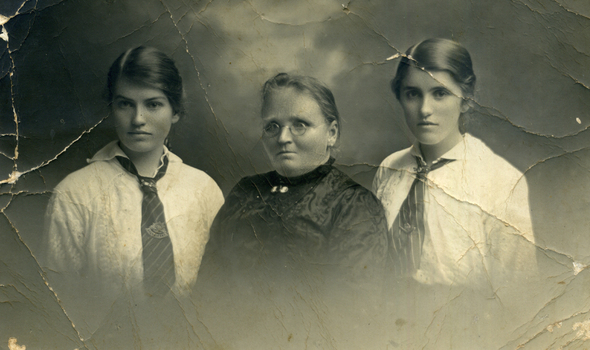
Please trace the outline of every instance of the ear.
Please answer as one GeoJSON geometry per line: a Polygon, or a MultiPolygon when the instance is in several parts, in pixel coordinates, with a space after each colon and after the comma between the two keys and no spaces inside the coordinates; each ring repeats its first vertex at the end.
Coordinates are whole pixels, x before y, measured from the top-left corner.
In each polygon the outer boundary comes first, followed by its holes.
{"type": "Polygon", "coordinates": [[[329,124],[328,129],[328,147],[332,147],[335,145],[338,138],[338,125],[337,121],[334,120],[329,124]]]}
{"type": "Polygon", "coordinates": [[[171,119],[171,123],[174,124],[179,121],[180,117],[179,118],[178,114],[175,114],[171,119]]]}

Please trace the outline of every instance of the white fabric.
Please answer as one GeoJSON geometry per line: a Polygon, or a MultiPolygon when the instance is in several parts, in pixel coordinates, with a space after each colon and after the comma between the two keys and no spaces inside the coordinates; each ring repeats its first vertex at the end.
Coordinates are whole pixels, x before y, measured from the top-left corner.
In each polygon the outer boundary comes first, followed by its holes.
{"type": "MultiPolygon", "coordinates": [[[[461,142],[438,159],[454,159],[454,161],[428,173],[425,200],[426,233],[422,253],[420,269],[412,277],[424,284],[465,285],[489,285],[500,279],[510,279],[522,271],[536,271],[535,248],[528,199],[528,186],[522,173],[492,151],[480,140],[466,134],[461,142]]],[[[416,144],[409,148],[392,154],[383,161],[374,179],[373,190],[384,206],[390,229],[395,220],[416,176],[416,156],[422,156],[416,144]]]]}
{"type": "MultiPolygon", "coordinates": [[[[124,294],[140,292],[143,273],[141,226],[143,195],[137,178],[129,173],[120,165],[115,156],[126,156],[115,141],[102,148],[90,161],[89,165],[67,176],[55,189],[46,213],[46,231],[47,267],[50,272],[49,282],[65,305],[91,303],[95,302],[93,298],[107,306],[114,300],[124,294]]],[[[158,195],[163,204],[170,238],[173,246],[176,280],[172,290],[177,296],[187,295],[195,282],[214,217],[224,201],[222,193],[216,183],[204,172],[183,164],[180,158],[165,149],[169,158],[167,173],[157,183],[158,195]]]]}

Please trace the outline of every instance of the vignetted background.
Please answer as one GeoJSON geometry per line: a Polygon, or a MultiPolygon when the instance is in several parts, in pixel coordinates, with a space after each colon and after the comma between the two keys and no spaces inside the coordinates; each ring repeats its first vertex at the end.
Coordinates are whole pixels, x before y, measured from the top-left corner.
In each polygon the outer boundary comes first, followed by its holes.
{"type": "Polygon", "coordinates": [[[509,331],[505,342],[507,349],[522,344],[531,348],[583,348],[586,335],[590,339],[590,285],[586,269],[575,276],[572,264],[590,265],[590,115],[590,3],[583,0],[419,0],[312,1],[234,0],[51,0],[25,1],[10,0],[0,3],[0,51],[0,274],[0,349],[6,349],[9,336],[31,349],[69,349],[85,347],[44,280],[37,259],[42,252],[43,213],[54,186],[69,173],[86,165],[85,160],[116,136],[111,129],[105,102],[101,98],[109,65],[125,49],[141,45],[154,46],[169,54],[177,63],[185,83],[187,115],[172,131],[172,149],[188,164],[208,172],[226,193],[240,177],[270,170],[260,144],[259,91],[263,81],[282,71],[315,76],[332,88],[343,120],[341,144],[336,154],[338,167],[369,188],[377,165],[389,154],[406,147],[413,141],[404,124],[402,111],[388,87],[399,59],[387,59],[428,37],[447,37],[462,43],[471,52],[477,77],[476,106],[467,130],[525,173],[529,185],[532,214],[541,263],[547,275],[546,303],[533,307],[531,322],[509,331]]]}

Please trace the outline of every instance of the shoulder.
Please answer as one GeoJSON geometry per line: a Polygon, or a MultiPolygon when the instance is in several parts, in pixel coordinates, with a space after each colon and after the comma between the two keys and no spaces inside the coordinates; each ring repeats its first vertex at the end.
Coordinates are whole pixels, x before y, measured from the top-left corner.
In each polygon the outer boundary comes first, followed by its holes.
{"type": "Polygon", "coordinates": [[[212,240],[211,245],[221,244],[220,237],[233,231],[227,229],[228,225],[232,225],[249,205],[257,201],[260,196],[260,186],[265,182],[269,183],[265,178],[265,174],[244,177],[236,183],[226,197],[224,202],[216,216],[212,231],[212,240]]]}
{"type": "Polygon", "coordinates": [[[383,160],[380,165],[380,168],[391,169],[398,169],[407,167],[409,165],[415,165],[415,160],[412,153],[413,146],[404,149],[396,152],[390,155],[383,160]]]}
{"type": "Polygon", "coordinates": [[[90,164],[82,168],[67,175],[54,189],[47,209],[47,213],[56,211],[72,211],[75,207],[82,212],[88,210],[97,199],[116,192],[111,185],[115,178],[120,175],[114,166],[107,161],[98,161],[90,164]]]}
{"type": "Polygon", "coordinates": [[[171,152],[169,154],[169,169],[170,169],[175,181],[179,183],[186,189],[195,189],[200,190],[211,189],[221,194],[221,190],[215,181],[206,172],[188,165],[184,164],[180,158],[171,152]]]}
{"type": "Polygon", "coordinates": [[[367,209],[372,212],[375,211],[379,212],[383,209],[380,202],[372,192],[353,180],[347,175],[336,168],[333,168],[326,178],[333,188],[335,199],[339,204],[367,209]]]}
{"type": "Polygon", "coordinates": [[[236,208],[244,206],[248,202],[259,196],[262,188],[270,187],[268,176],[270,173],[262,174],[247,176],[236,183],[227,196],[222,211],[233,211],[237,210],[236,208]]]}
{"type": "Polygon", "coordinates": [[[384,215],[384,210],[382,205],[378,198],[372,192],[361,185],[357,184],[356,186],[349,187],[341,193],[340,199],[340,204],[350,207],[354,210],[358,210],[360,212],[367,212],[371,214],[371,216],[380,216],[384,215]]]}
{"type": "Polygon", "coordinates": [[[376,194],[381,187],[388,179],[403,177],[405,170],[412,169],[416,166],[416,161],[412,153],[413,147],[412,145],[411,147],[401,150],[390,155],[383,160],[376,173],[373,182],[373,190],[376,194]]]}
{"type": "Polygon", "coordinates": [[[497,179],[498,177],[512,184],[523,177],[523,173],[505,159],[496,153],[481,140],[466,133],[465,138],[467,147],[466,160],[466,165],[476,168],[476,170],[484,175],[486,174],[497,179]]]}
{"type": "Polygon", "coordinates": [[[534,241],[532,234],[532,227],[529,208],[529,187],[524,173],[501,156],[497,154],[482,141],[469,135],[465,135],[469,147],[466,158],[465,167],[470,182],[469,187],[477,197],[473,201],[479,201],[479,205],[504,221],[517,228],[529,241],[534,241]]]}
{"type": "Polygon", "coordinates": [[[173,167],[175,170],[175,175],[177,175],[179,180],[183,181],[203,184],[207,184],[214,181],[207,173],[201,170],[185,164],[183,163],[170,163],[169,167],[173,167]]]}
{"type": "Polygon", "coordinates": [[[464,178],[466,182],[465,186],[469,188],[473,196],[473,201],[478,201],[480,206],[492,211],[498,215],[498,210],[504,210],[508,202],[517,201],[521,207],[525,207],[528,202],[528,185],[523,172],[518,169],[502,157],[497,154],[482,141],[476,138],[466,135],[467,147],[465,162],[461,171],[465,174],[464,178]]]}
{"type": "Polygon", "coordinates": [[[237,193],[248,194],[257,193],[263,188],[270,187],[270,179],[272,172],[262,174],[258,174],[244,177],[233,187],[231,193],[237,193]]]}
{"type": "Polygon", "coordinates": [[[331,257],[339,260],[346,265],[352,263],[357,266],[373,266],[380,261],[384,261],[387,243],[387,223],[384,209],[381,203],[373,193],[351,179],[345,174],[334,168],[327,177],[332,176],[338,180],[339,185],[334,186],[332,199],[322,203],[331,211],[330,220],[331,228],[330,235],[331,257]]]}
{"type": "Polygon", "coordinates": [[[108,181],[109,183],[119,175],[125,174],[125,170],[120,165],[115,157],[122,152],[118,146],[118,141],[115,140],[110,142],[95,153],[92,158],[87,159],[88,165],[78,170],[71,173],[57,185],[56,190],[83,191],[94,191],[96,186],[101,186],[103,191],[106,189],[105,182],[108,181]]]}
{"type": "Polygon", "coordinates": [[[56,186],[55,191],[82,192],[86,192],[92,190],[97,190],[96,185],[114,178],[118,174],[120,174],[122,169],[118,169],[111,161],[97,161],[69,174],[56,186]]]}
{"type": "Polygon", "coordinates": [[[365,188],[353,180],[346,174],[338,169],[332,166],[330,170],[324,179],[324,182],[329,182],[337,189],[341,190],[350,189],[354,189],[358,188],[363,190],[365,188]]]}
{"type": "Polygon", "coordinates": [[[184,210],[188,210],[199,215],[214,218],[217,213],[225,201],[223,194],[216,181],[203,171],[184,164],[176,165],[179,169],[174,175],[166,189],[169,198],[175,198],[175,202],[181,206],[185,206],[184,210]]]}

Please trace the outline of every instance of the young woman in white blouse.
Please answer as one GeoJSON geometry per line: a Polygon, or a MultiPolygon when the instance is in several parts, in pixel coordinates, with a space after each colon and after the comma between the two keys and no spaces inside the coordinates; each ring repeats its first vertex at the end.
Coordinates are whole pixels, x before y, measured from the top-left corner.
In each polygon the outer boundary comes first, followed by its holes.
{"type": "Polygon", "coordinates": [[[184,112],[182,103],[183,91],[182,80],[173,60],[156,48],[138,47],[126,51],[115,60],[109,71],[106,94],[118,137],[96,153],[87,166],[67,176],[55,189],[46,213],[46,227],[47,267],[49,282],[83,338],[93,333],[101,326],[117,324],[119,334],[128,331],[129,339],[136,339],[133,329],[145,327],[131,326],[131,320],[149,319],[154,322],[162,315],[161,311],[149,313],[149,317],[131,316],[138,305],[160,304],[169,299],[173,300],[189,294],[191,285],[195,283],[212,222],[224,199],[219,187],[206,173],[184,164],[180,158],[168,150],[165,143],[172,125],[179,121],[184,112]],[[103,321],[117,312],[128,315],[122,324],[103,321]]]}
{"type": "Polygon", "coordinates": [[[464,119],[473,99],[476,79],[468,51],[461,45],[451,40],[436,38],[423,41],[411,47],[401,60],[391,87],[403,109],[407,126],[415,138],[413,146],[390,155],[383,161],[374,179],[373,190],[385,206],[390,234],[390,261],[397,276],[409,277],[421,284],[430,285],[468,286],[495,290],[499,287],[508,285],[536,269],[534,242],[528,202],[528,189],[523,173],[495,153],[480,140],[464,132],[464,119]]]}

